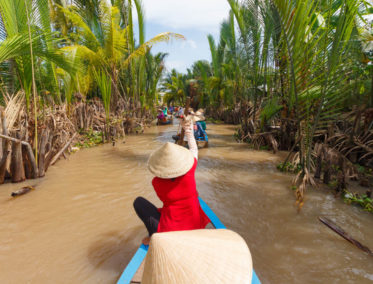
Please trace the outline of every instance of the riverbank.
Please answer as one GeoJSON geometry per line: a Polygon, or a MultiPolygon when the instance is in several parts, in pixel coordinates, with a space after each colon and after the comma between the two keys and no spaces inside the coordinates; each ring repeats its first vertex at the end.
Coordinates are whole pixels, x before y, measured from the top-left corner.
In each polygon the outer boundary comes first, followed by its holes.
{"type": "MultiPolygon", "coordinates": [[[[328,187],[333,194],[341,197],[346,203],[360,206],[363,210],[373,213],[373,194],[372,190],[373,178],[373,168],[372,159],[373,151],[369,145],[372,144],[373,133],[371,127],[373,115],[372,109],[367,109],[354,107],[353,111],[341,113],[337,120],[323,129],[319,129],[312,138],[304,142],[305,133],[300,136],[299,127],[295,118],[287,119],[282,111],[280,116],[268,121],[262,116],[265,109],[260,103],[256,109],[251,104],[244,107],[238,103],[233,109],[228,107],[215,109],[207,108],[209,115],[208,121],[215,124],[237,124],[237,129],[234,135],[238,143],[246,143],[250,148],[257,150],[269,150],[274,152],[284,151],[288,153],[278,165],[279,171],[293,173],[295,177],[292,183],[299,211],[305,203],[307,191],[316,189],[320,186],[328,187]],[[306,159],[308,167],[304,168],[306,159]],[[307,141],[312,141],[309,145],[307,141]]],[[[284,106],[278,106],[283,109],[287,108],[284,106]]]]}
{"type": "MultiPolygon", "coordinates": [[[[20,184],[4,184],[0,193],[0,229],[3,235],[0,241],[0,283],[49,283],[114,283],[128,262],[146,232],[132,209],[132,202],[138,196],[143,196],[160,205],[151,187],[152,176],[146,169],[146,162],[150,153],[163,142],[170,141],[177,128],[175,119],[175,125],[152,127],[142,135],[127,135],[125,144],[118,142],[115,147],[109,144],[80,151],[50,168],[48,174],[42,179],[30,180],[20,184]],[[16,199],[11,199],[10,194],[14,189],[27,184],[36,186],[36,190],[16,199]]],[[[200,150],[200,156],[196,179],[199,193],[229,228],[241,234],[249,245],[253,258],[255,269],[263,283],[370,283],[373,279],[373,265],[369,257],[331,231],[316,219],[321,215],[326,216],[335,221],[365,245],[373,248],[373,221],[370,214],[356,207],[346,205],[339,199],[318,190],[309,191],[306,204],[300,213],[296,213],[293,194],[289,188],[293,175],[279,172],[275,167],[284,157],[265,151],[253,151],[244,144],[237,144],[233,137],[234,127],[227,125],[208,125],[210,148],[200,150]]]]}
{"type": "Polygon", "coordinates": [[[4,108],[0,108],[1,117],[0,121],[2,142],[0,146],[0,185],[10,179],[14,184],[29,179],[36,179],[44,176],[50,166],[66,155],[83,147],[87,148],[102,143],[110,142],[114,145],[116,140],[130,133],[143,133],[145,128],[154,119],[154,115],[151,111],[141,107],[135,107],[123,99],[118,100],[116,107],[109,117],[102,101],[95,99],[88,101],[80,100],[74,104],[44,107],[35,116],[28,110],[24,103],[23,93],[19,92],[18,94],[8,98],[4,108]]]}

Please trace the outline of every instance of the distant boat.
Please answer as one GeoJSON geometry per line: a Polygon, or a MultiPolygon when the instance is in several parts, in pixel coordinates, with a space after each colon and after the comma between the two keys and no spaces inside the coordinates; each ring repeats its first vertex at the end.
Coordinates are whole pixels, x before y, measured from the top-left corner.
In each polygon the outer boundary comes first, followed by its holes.
{"type": "MultiPolygon", "coordinates": [[[[125,269],[118,281],[117,284],[127,284],[136,283],[141,284],[141,280],[143,272],[143,262],[146,256],[149,246],[142,244],[141,245],[125,269]]],[[[199,196],[199,201],[202,209],[208,217],[213,225],[216,229],[226,229],[225,225],[223,224],[207,204],[199,196]]],[[[261,283],[253,268],[253,272],[251,284],[259,284],[261,283]]]]}
{"type": "Polygon", "coordinates": [[[158,119],[157,121],[157,125],[165,125],[172,124],[173,120],[172,115],[170,118],[169,116],[166,120],[166,118],[162,119],[158,119]]]}

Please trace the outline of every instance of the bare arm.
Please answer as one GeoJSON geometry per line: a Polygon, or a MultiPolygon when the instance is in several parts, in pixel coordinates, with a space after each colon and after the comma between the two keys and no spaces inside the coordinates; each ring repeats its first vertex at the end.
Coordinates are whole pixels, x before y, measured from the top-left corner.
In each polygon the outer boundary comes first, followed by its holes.
{"type": "Polygon", "coordinates": [[[185,136],[186,136],[189,148],[195,158],[198,160],[198,149],[196,141],[194,135],[193,122],[190,116],[188,116],[183,123],[183,127],[185,131],[185,136]]]}

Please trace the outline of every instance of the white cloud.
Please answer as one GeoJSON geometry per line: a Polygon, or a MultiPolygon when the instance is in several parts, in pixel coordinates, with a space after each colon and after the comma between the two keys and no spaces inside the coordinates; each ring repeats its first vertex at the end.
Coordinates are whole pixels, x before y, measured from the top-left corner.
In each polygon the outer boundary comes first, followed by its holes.
{"type": "Polygon", "coordinates": [[[193,40],[185,40],[187,41],[183,41],[182,44],[182,48],[187,48],[185,47],[189,48],[187,47],[194,49],[198,48],[197,47],[197,43],[193,40]]]}
{"type": "Polygon", "coordinates": [[[228,13],[230,8],[227,0],[143,0],[146,22],[152,22],[176,29],[172,31],[177,33],[177,29],[195,29],[207,32],[215,32],[219,29],[221,21],[228,17],[228,13]]]}
{"type": "MultiPolygon", "coordinates": [[[[153,48],[153,52],[167,52],[169,55],[166,60],[166,68],[170,71],[173,67],[180,72],[185,72],[187,68],[191,66],[194,61],[201,59],[210,59],[210,52],[206,36],[208,32],[216,37],[219,37],[220,25],[223,20],[228,18],[230,7],[227,0],[142,0],[144,8],[147,39],[161,32],[173,32],[182,34],[188,39],[184,41],[174,41],[169,45],[161,44],[157,45],[153,48]]],[[[134,11],[135,34],[138,30],[136,25],[137,21],[137,15],[134,11]]]]}

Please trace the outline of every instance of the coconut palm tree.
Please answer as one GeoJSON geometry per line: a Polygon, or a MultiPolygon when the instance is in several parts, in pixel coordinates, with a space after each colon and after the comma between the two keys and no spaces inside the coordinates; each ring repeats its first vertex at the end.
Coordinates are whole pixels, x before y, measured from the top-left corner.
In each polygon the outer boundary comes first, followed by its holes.
{"type": "MultiPolygon", "coordinates": [[[[298,176],[297,200],[302,204],[306,183],[312,183],[310,176],[313,162],[314,138],[317,133],[335,121],[342,108],[346,109],[346,102],[358,99],[363,93],[364,98],[359,101],[367,101],[371,73],[365,71],[361,57],[367,65],[369,58],[362,51],[361,28],[362,16],[369,6],[365,0],[294,1],[290,0],[252,0],[246,1],[228,0],[231,10],[229,20],[222,22],[219,45],[210,35],[208,39],[210,45],[212,74],[208,74],[210,103],[215,109],[220,105],[228,106],[237,102],[241,103],[243,133],[251,131],[251,135],[256,134],[258,125],[265,131],[273,119],[280,119],[285,123],[285,129],[296,129],[295,137],[286,132],[281,138],[290,141],[293,149],[298,149],[298,166],[301,170],[298,176]],[[238,34],[234,28],[233,15],[236,23],[238,34]],[[249,108],[252,115],[248,117],[249,108]],[[253,123],[248,125],[249,118],[253,123]],[[261,111],[260,117],[257,110],[261,111]],[[261,123],[256,123],[259,118],[261,123]]],[[[195,78],[203,78],[201,68],[193,68],[195,78]]]]}
{"type": "Polygon", "coordinates": [[[153,56],[149,51],[146,55],[145,66],[145,75],[146,73],[145,80],[146,84],[145,88],[145,92],[144,96],[147,106],[153,106],[158,100],[158,86],[162,78],[163,73],[165,72],[165,68],[164,61],[168,54],[166,53],[158,53],[153,56]]]}
{"type": "Polygon", "coordinates": [[[163,99],[163,102],[168,104],[172,102],[176,103],[177,104],[184,105],[185,103],[186,98],[187,94],[187,83],[188,77],[178,72],[174,69],[172,69],[170,73],[167,75],[162,84],[162,89],[165,93],[165,95],[163,99]]]}
{"type": "MultiPolygon", "coordinates": [[[[95,11],[96,15],[93,22],[90,21],[90,17],[86,18],[84,17],[86,10],[81,11],[81,7],[73,6],[65,7],[60,7],[69,21],[72,23],[76,32],[71,39],[72,44],[63,48],[67,52],[77,54],[83,61],[87,62],[87,73],[92,75],[95,69],[101,69],[110,77],[112,84],[111,90],[112,94],[111,104],[113,111],[120,94],[120,75],[129,69],[131,76],[131,83],[136,77],[136,62],[133,60],[141,60],[154,44],[164,41],[168,41],[172,38],[183,39],[181,35],[169,32],[160,34],[138,46],[134,49],[133,33],[131,25],[124,27],[120,9],[116,4],[112,5],[104,0],[97,0],[97,6],[95,6],[95,11]]],[[[139,81],[133,85],[137,86],[137,95],[141,87],[139,81]]],[[[137,63],[141,73],[143,63],[137,63]]]]}
{"type": "Polygon", "coordinates": [[[59,87],[56,69],[57,66],[70,73],[73,74],[76,69],[59,47],[61,43],[61,39],[55,37],[51,27],[48,0],[35,0],[31,1],[17,0],[5,0],[0,2],[0,13],[1,17],[0,26],[0,61],[3,65],[4,70],[7,75],[4,79],[7,81],[6,85],[11,92],[21,89],[25,92],[27,104],[29,107],[32,82],[31,69],[33,63],[38,74],[36,77],[42,79],[37,81],[38,88],[42,88],[55,95],[55,99],[59,100],[59,87]],[[30,42],[33,47],[33,59],[30,58],[30,42]],[[30,23],[30,35],[29,32],[29,25],[30,23]]]}

